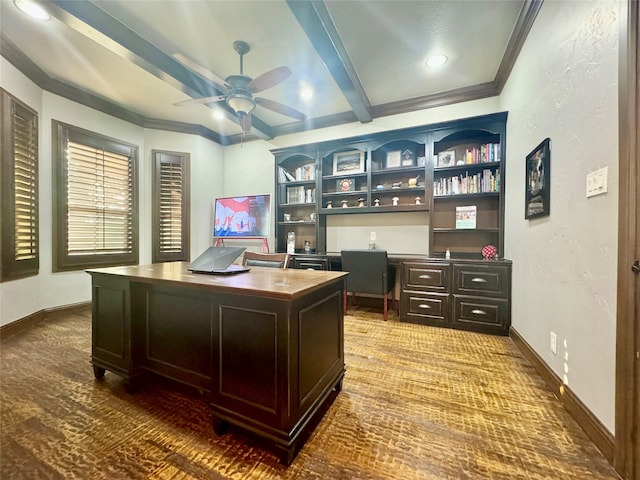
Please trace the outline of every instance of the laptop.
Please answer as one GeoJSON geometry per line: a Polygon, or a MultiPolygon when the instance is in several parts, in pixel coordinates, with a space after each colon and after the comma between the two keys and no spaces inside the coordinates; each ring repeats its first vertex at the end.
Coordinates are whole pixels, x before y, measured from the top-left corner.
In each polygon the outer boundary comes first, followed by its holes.
{"type": "Polygon", "coordinates": [[[246,247],[232,247],[220,246],[218,247],[210,247],[192,262],[188,265],[188,270],[194,273],[215,274],[230,274],[248,272],[250,268],[240,265],[231,265],[244,251],[246,247]]]}

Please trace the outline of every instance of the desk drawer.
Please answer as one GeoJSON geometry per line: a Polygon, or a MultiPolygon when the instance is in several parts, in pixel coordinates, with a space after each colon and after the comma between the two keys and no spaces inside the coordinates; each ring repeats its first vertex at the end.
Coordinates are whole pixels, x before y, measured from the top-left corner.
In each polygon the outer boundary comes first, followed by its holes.
{"type": "Polygon", "coordinates": [[[454,264],[453,268],[454,272],[454,285],[453,294],[477,295],[504,298],[508,298],[509,294],[509,268],[505,266],[491,265],[478,265],[454,264]]]}
{"type": "Polygon", "coordinates": [[[403,321],[412,321],[417,323],[434,324],[441,324],[449,322],[450,312],[450,296],[445,294],[413,295],[409,293],[404,293],[401,305],[401,310],[400,315],[403,321]]]}
{"type": "Polygon", "coordinates": [[[294,263],[293,267],[296,269],[303,269],[324,270],[322,271],[330,270],[330,263],[328,257],[318,256],[314,256],[304,257],[294,256],[294,263]]]}
{"type": "Polygon", "coordinates": [[[462,296],[454,295],[454,302],[453,323],[465,329],[479,330],[487,332],[490,331],[497,333],[508,334],[508,304],[507,300],[462,296]]]}
{"type": "Polygon", "coordinates": [[[427,291],[445,293],[449,290],[451,269],[450,265],[422,263],[403,263],[402,290],[427,291]]]}

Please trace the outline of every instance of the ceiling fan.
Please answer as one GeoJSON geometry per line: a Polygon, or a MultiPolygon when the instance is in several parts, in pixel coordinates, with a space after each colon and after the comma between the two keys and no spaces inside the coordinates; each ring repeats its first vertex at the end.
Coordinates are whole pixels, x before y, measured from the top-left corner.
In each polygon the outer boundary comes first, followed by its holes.
{"type": "Polygon", "coordinates": [[[254,79],[243,74],[243,56],[251,50],[246,42],[237,40],[233,42],[233,47],[240,57],[240,75],[229,75],[223,80],[202,66],[180,53],[173,54],[174,58],[191,70],[205,78],[219,85],[224,85],[227,91],[224,95],[213,96],[191,99],[175,103],[176,106],[192,104],[205,104],[223,101],[234,111],[238,118],[239,123],[244,133],[250,132],[251,126],[251,113],[258,105],[283,115],[299,120],[303,120],[307,117],[302,113],[290,107],[275,101],[260,97],[254,97],[254,94],[270,88],[286,80],[291,74],[291,70],[285,66],[277,67],[262,74],[254,79]]]}

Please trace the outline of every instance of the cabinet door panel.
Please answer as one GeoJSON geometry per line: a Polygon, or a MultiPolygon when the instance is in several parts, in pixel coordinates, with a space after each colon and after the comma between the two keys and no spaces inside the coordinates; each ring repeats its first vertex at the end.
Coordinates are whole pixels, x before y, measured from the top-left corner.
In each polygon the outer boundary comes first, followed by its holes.
{"type": "Polygon", "coordinates": [[[127,369],[131,360],[130,335],[130,317],[129,313],[130,293],[129,282],[124,280],[114,280],[110,278],[95,275],[93,279],[92,291],[92,354],[93,360],[105,365],[116,368],[127,369]]]}

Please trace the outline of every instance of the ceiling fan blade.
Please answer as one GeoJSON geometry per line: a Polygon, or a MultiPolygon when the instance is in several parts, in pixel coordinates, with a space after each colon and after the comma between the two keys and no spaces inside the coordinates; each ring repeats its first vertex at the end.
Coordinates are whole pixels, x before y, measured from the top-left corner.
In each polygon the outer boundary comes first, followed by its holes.
{"type": "Polygon", "coordinates": [[[259,97],[255,97],[254,99],[257,104],[263,107],[286,116],[300,120],[306,120],[306,115],[296,110],[291,107],[285,105],[268,99],[259,97]]]}
{"type": "Polygon", "coordinates": [[[239,115],[238,118],[239,125],[240,125],[244,133],[249,133],[252,127],[252,125],[251,114],[248,114],[244,115],[239,115]]]}
{"type": "Polygon", "coordinates": [[[226,95],[221,95],[217,96],[212,96],[208,97],[194,98],[174,103],[174,106],[179,106],[195,104],[205,104],[218,102],[226,99],[226,95]]]}
{"type": "Polygon", "coordinates": [[[203,77],[219,85],[226,85],[225,81],[207,69],[200,65],[198,63],[179,53],[174,53],[173,56],[175,59],[186,67],[202,76],[203,77]]]}
{"type": "Polygon", "coordinates": [[[280,66],[264,73],[251,81],[247,86],[250,91],[254,93],[257,93],[272,87],[287,79],[292,73],[288,67],[284,66],[280,66]]]}

